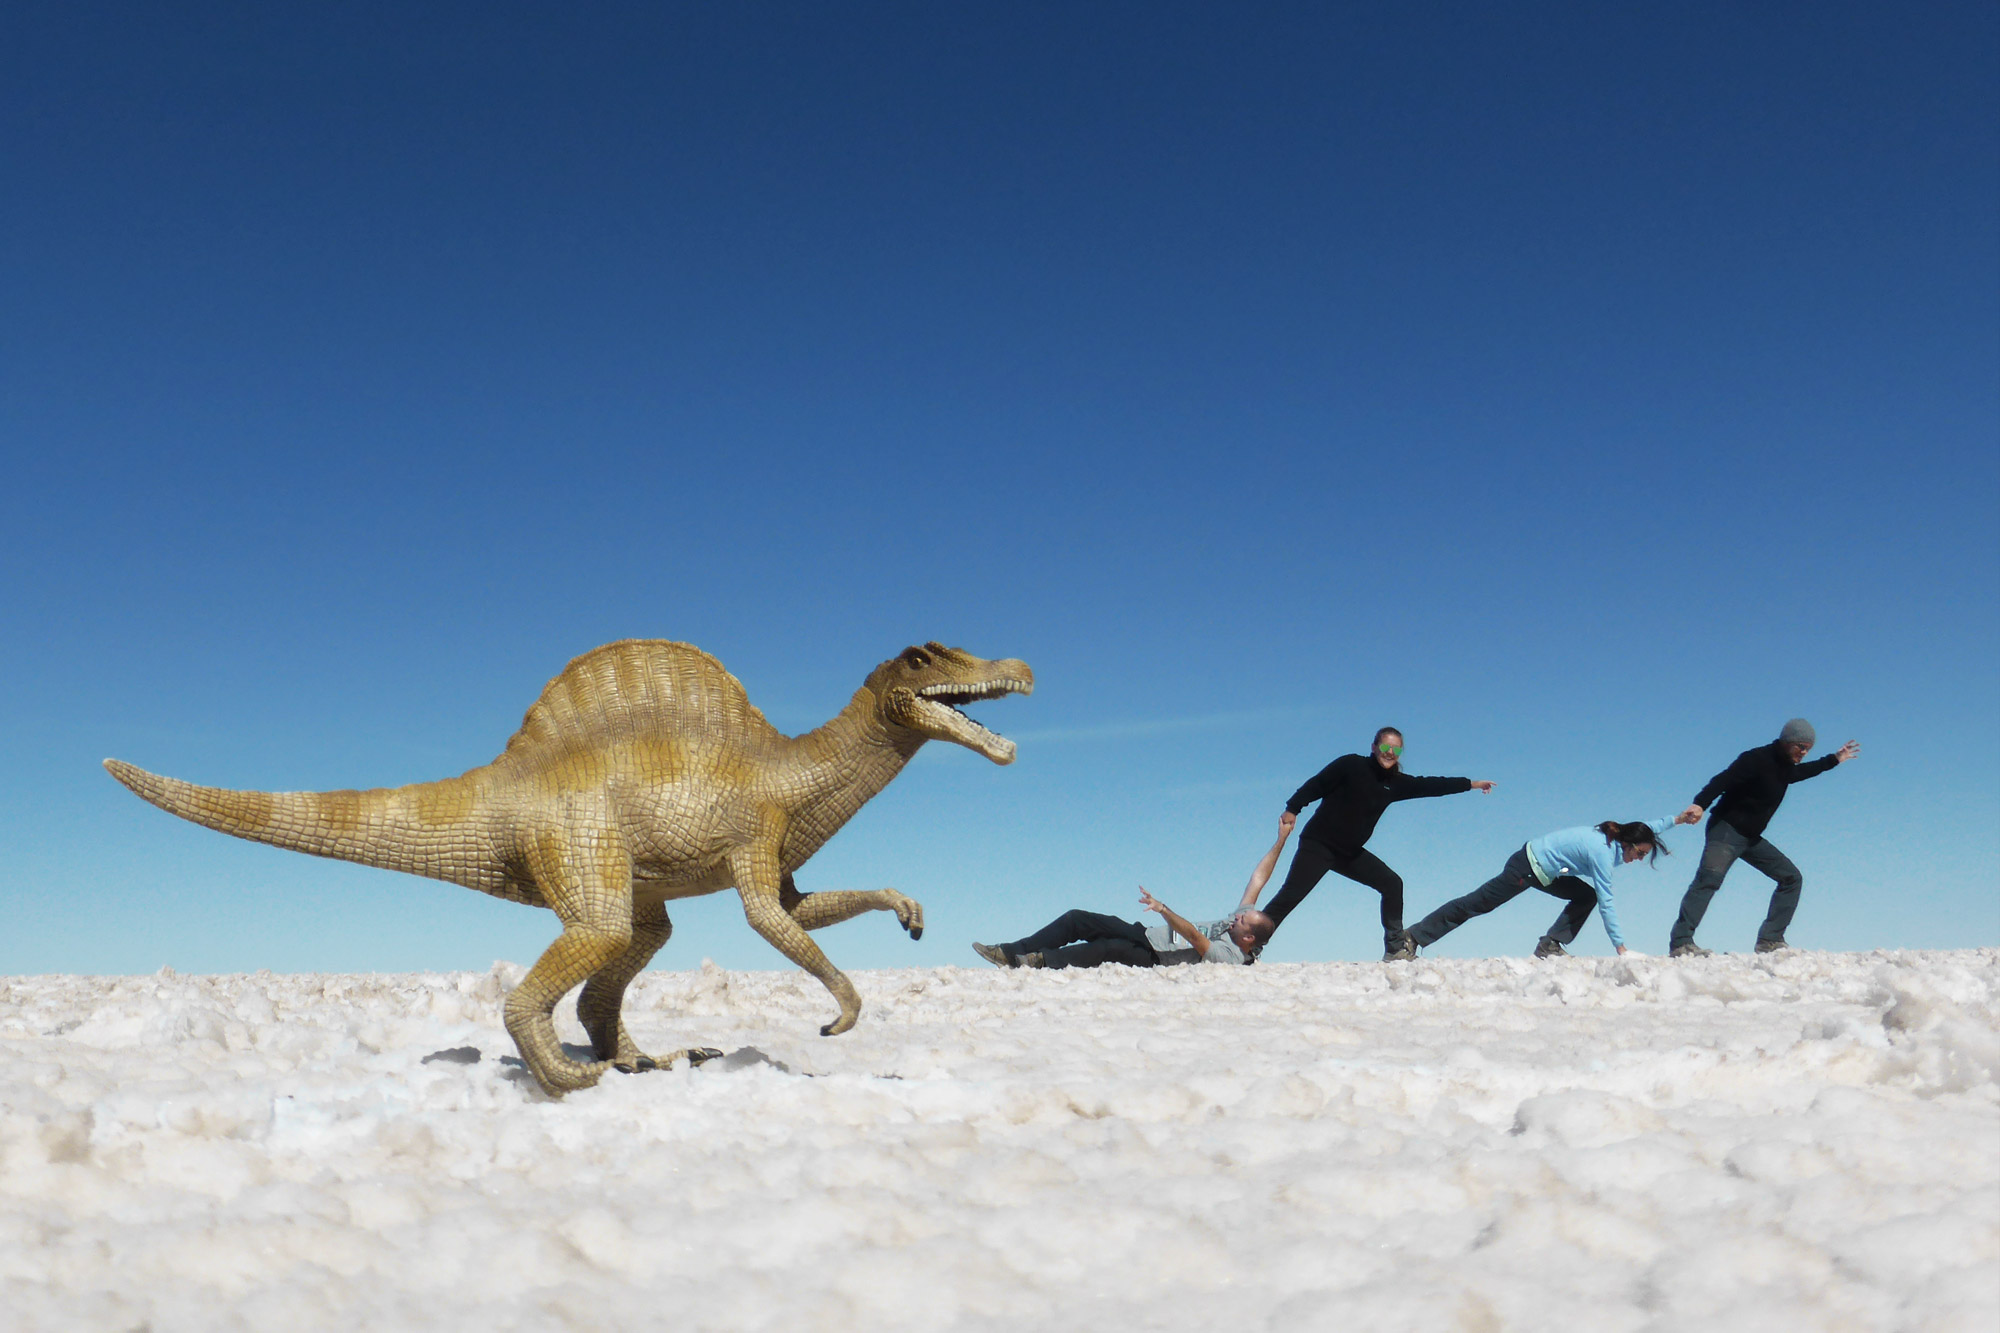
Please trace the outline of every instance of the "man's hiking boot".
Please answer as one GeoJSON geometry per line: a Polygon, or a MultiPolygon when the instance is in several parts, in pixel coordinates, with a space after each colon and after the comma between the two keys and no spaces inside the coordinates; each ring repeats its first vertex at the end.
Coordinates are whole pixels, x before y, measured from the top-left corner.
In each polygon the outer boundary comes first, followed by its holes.
{"type": "Polygon", "coordinates": [[[971,946],[978,955],[996,967],[1009,968],[1017,966],[1016,962],[1007,955],[1001,946],[976,943],[971,946]]]}
{"type": "Polygon", "coordinates": [[[1560,943],[1548,937],[1543,937],[1538,943],[1534,951],[1534,957],[1540,959],[1570,956],[1560,943]]]}
{"type": "Polygon", "coordinates": [[[1412,934],[1403,930],[1395,943],[1388,946],[1384,955],[1384,962],[1414,960],[1417,956],[1418,946],[1412,934]]]}
{"type": "Polygon", "coordinates": [[[1024,968],[1042,968],[1046,966],[1043,954],[1039,952],[1031,952],[1018,955],[1014,962],[1014,966],[1024,968]]]}
{"type": "Polygon", "coordinates": [[[1775,940],[1769,940],[1759,939],[1755,946],[1755,952],[1759,954],[1772,953],[1789,950],[1790,945],[1781,937],[1775,940]]]}
{"type": "Polygon", "coordinates": [[[1686,941],[1671,947],[1670,956],[1674,958],[1695,957],[1711,957],[1713,952],[1690,941],[1686,941]]]}

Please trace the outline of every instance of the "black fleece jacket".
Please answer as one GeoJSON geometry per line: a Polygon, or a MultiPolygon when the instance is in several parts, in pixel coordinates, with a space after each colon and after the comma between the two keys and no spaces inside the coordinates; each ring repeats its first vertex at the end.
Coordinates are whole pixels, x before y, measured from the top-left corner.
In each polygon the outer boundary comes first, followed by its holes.
{"type": "Polygon", "coordinates": [[[1712,810],[1712,818],[1722,820],[1750,839],[1760,838],[1785,797],[1789,785],[1819,775],[1839,765],[1837,755],[1831,754],[1807,763],[1793,763],[1780,741],[1744,751],[1729,767],[1711,779],[1692,802],[1707,811],[1719,795],[1722,801],[1712,810]]]}
{"type": "Polygon", "coordinates": [[[1462,777],[1414,777],[1397,769],[1384,770],[1370,755],[1350,754],[1336,759],[1299,788],[1288,801],[1285,808],[1295,814],[1314,801],[1321,801],[1320,807],[1301,832],[1300,837],[1320,842],[1343,856],[1353,856],[1363,849],[1386,807],[1395,801],[1460,793],[1471,789],[1470,779],[1462,777]]]}

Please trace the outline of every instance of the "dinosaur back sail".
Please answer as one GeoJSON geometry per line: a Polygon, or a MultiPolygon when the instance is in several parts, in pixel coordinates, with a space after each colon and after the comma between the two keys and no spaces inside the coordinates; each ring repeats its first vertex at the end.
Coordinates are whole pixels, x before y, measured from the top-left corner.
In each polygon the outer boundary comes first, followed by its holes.
{"type": "Polygon", "coordinates": [[[525,757],[607,745],[638,736],[739,734],[746,742],[776,739],[780,735],[750,701],[741,683],[709,654],[688,644],[661,640],[624,640],[600,647],[571,661],[545,688],[507,745],[503,757],[525,757]]]}

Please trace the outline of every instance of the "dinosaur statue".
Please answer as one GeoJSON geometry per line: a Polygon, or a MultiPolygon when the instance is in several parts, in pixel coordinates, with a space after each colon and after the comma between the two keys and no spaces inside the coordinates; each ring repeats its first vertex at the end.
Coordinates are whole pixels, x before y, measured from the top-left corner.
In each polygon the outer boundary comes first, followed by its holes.
{"type": "Polygon", "coordinates": [[[610,1068],[631,1072],[714,1053],[700,1049],[654,1058],[639,1050],[622,1023],[623,992],[672,934],[666,902],[736,887],[751,926],[789,959],[820,979],[841,1007],[823,1035],[843,1033],[857,1022],[861,997],[806,933],[871,910],[891,910],[913,939],[922,936],[922,906],[895,890],[800,893],[796,870],[897,774],[928,739],[952,741],[1005,766],[1016,747],[958,711],[959,704],[1033,690],[1033,672],[1019,660],[986,661],[932,641],[880,664],[832,721],[797,738],[776,731],[717,659],[687,644],[626,639],[579,656],[548,684],[499,758],[452,779],[370,791],[271,793],[201,787],[107,758],[105,768],[142,798],[176,815],[234,836],[322,856],[421,875],[556,911],[563,932],[504,1001],[505,1024],[529,1070],[551,1096],[592,1085],[610,1068]],[[565,1055],[552,1023],[554,1005],[581,982],[577,1013],[592,1041],[594,1064],[565,1055]]]}

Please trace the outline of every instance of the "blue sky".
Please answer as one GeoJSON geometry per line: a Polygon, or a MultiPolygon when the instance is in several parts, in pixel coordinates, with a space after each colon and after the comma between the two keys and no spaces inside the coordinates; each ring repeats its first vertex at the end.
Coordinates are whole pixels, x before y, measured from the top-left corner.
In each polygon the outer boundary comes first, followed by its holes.
{"type": "MultiPolygon", "coordinates": [[[[553,917],[450,886],[250,846],[142,805],[97,767],[106,755],[211,785],[293,790],[400,784],[485,763],[568,658],[616,637],[683,638],[716,653],[786,731],[823,722],[880,659],[929,638],[1033,663],[1037,694],[980,708],[1021,750],[1011,769],[933,745],[805,869],[803,888],[898,886],[925,901],[932,929],[914,946],[881,917],[823,933],[844,967],[976,962],[965,943],[1020,934],[1070,905],[1134,913],[1139,882],[1195,917],[1229,907],[1295,786],[1385,722],[1405,729],[1410,772],[1493,778],[1499,790],[1393,808],[1372,846],[1407,879],[1412,917],[1484,880],[1523,839],[1570,824],[1672,813],[1730,759],[1800,713],[1863,757],[1795,791],[1770,832],[1807,876],[1794,943],[1834,949],[1999,945],[1995,584],[2000,558],[2000,17],[1991,6],[906,5],[13,6],[0,24],[0,448],[0,675],[13,702],[0,741],[0,971],[415,970],[531,960],[554,935],[553,917]]],[[[1268,956],[1290,960],[1378,955],[1373,894],[1329,878],[1292,918],[1268,956]]],[[[661,966],[781,966],[722,894],[682,905],[661,966]]],[[[1684,829],[1663,868],[1621,871],[1627,936],[1659,952],[1700,843],[1684,829]]],[[[1537,895],[1460,930],[1436,954],[1527,953],[1558,905],[1537,895]]],[[[1769,884],[1735,871],[1701,934],[1714,947],[1748,948],[1769,884]]]]}

